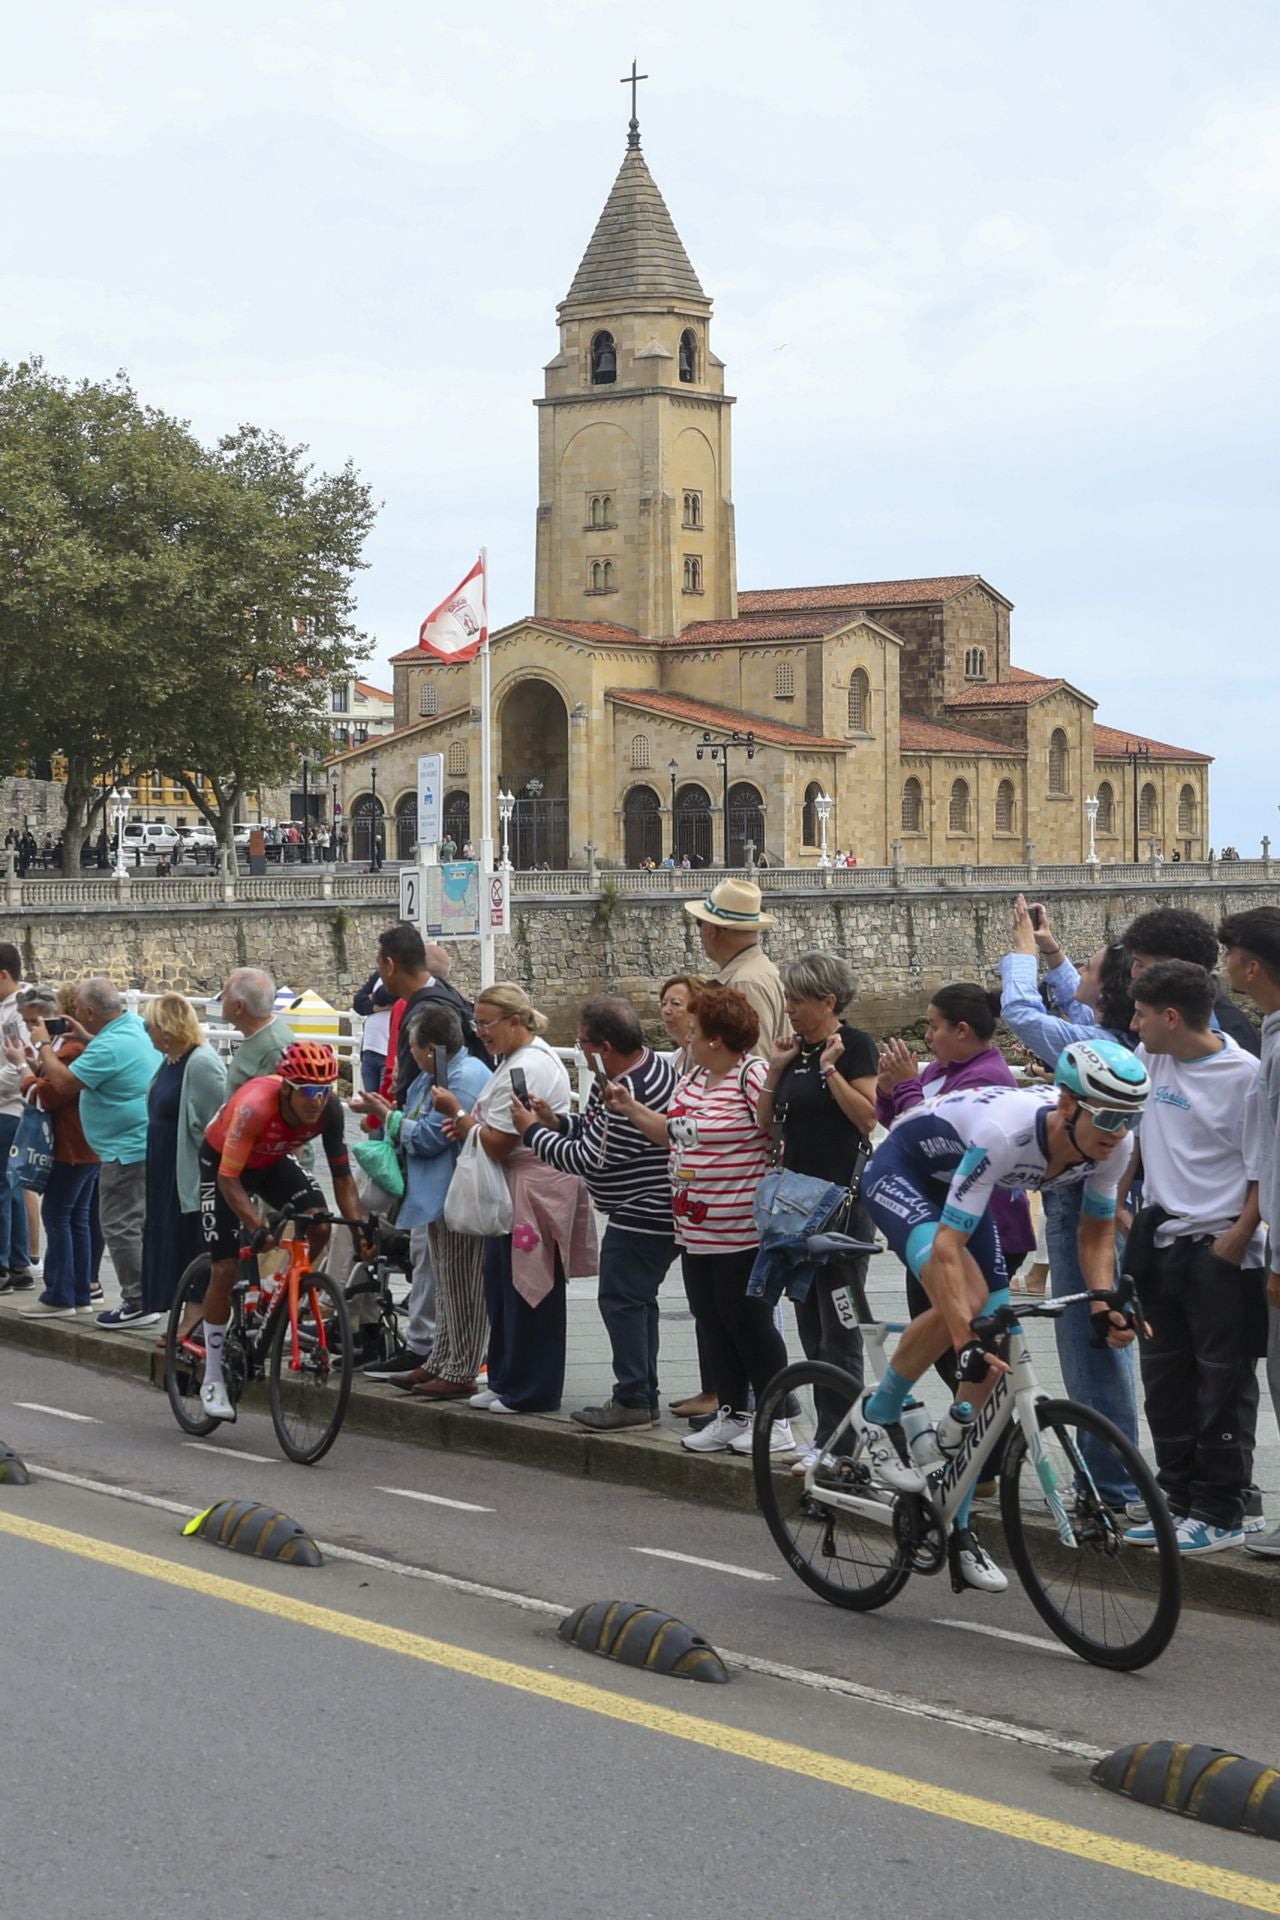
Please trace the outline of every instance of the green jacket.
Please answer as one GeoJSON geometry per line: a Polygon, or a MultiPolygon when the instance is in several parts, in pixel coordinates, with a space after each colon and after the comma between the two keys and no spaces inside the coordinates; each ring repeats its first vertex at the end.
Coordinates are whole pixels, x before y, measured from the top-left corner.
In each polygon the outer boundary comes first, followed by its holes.
{"type": "Polygon", "coordinates": [[[181,1212],[198,1213],[200,1209],[199,1153],[207,1126],[226,1098],[226,1070],[216,1052],[206,1043],[193,1049],[186,1056],[181,1090],[177,1148],[177,1182],[181,1212]]]}

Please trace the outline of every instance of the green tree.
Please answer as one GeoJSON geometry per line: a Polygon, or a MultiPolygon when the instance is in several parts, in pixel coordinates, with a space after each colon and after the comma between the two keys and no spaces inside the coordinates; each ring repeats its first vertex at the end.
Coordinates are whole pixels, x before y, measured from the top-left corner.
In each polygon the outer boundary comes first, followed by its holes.
{"type": "Polygon", "coordinates": [[[181,781],[234,863],[233,828],[237,804],[246,790],[290,779],[300,755],[326,752],[329,686],[352,672],[366,648],[353,623],[353,580],[374,515],[372,499],[350,464],[335,475],[315,474],[301,449],[248,425],[205,450],[186,425],[142,404],[122,373],[112,381],[71,383],[51,376],[35,361],[0,368],[0,654],[5,698],[0,703],[0,765],[64,754],[68,767],[64,844],[71,873],[111,778],[131,767],[155,767],[181,781]]]}

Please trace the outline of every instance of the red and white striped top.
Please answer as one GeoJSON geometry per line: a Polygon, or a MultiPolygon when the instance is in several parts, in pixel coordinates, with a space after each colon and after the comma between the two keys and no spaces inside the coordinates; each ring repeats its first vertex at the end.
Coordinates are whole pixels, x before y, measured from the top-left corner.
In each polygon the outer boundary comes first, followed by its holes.
{"type": "Polygon", "coordinates": [[[679,1081],[668,1110],[668,1136],[671,1144],[670,1171],[677,1242],[695,1254],[747,1249],[759,1243],[752,1213],[755,1191],[772,1158],[772,1136],[758,1126],[754,1113],[768,1066],[756,1056],[711,1086],[705,1069],[696,1069],[679,1081]]]}

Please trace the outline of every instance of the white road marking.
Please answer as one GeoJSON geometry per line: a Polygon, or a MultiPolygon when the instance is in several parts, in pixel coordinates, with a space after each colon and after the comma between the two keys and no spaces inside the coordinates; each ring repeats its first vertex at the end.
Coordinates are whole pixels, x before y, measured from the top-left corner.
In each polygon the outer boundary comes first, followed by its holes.
{"type": "Polygon", "coordinates": [[[779,1576],[733,1564],[690,1555],[675,1551],[643,1547],[631,1547],[631,1551],[709,1570],[731,1574],[751,1580],[775,1583],[779,1576]]]}
{"type": "Polygon", "coordinates": [[[77,1422],[89,1424],[103,1424],[95,1417],[38,1403],[26,1402],[14,1402],[17,1407],[77,1422]]]}
{"type": "Polygon", "coordinates": [[[976,1622],[951,1619],[935,1619],[933,1624],[962,1631],[984,1635],[1074,1658],[1069,1649],[1058,1641],[976,1622]]]}
{"type": "Polygon", "coordinates": [[[473,1503],[409,1489],[382,1486],[377,1488],[378,1491],[467,1512],[480,1513],[494,1513],[495,1509],[473,1503]]]}
{"type": "Polygon", "coordinates": [[[216,1455],[232,1457],[258,1463],[273,1464],[273,1458],[227,1445],[222,1445],[194,1440],[187,1440],[182,1443],[184,1446],[216,1455]]]}
{"type": "MultiPolygon", "coordinates": [[[[727,1665],[914,1717],[938,1722],[963,1731],[1003,1739],[1037,1749],[1093,1762],[1105,1757],[1108,1750],[1066,1738],[1047,1730],[999,1720],[900,1695],[808,1669],[797,1668],[722,1647],[718,1649],[727,1665]]],[[[330,1558],[438,1586],[475,1597],[495,1600],[544,1617],[562,1619],[572,1610],[568,1603],[551,1601],[320,1541],[321,1551],[330,1558]]],[[[190,1502],[175,1501],[84,1476],[42,1467],[27,1459],[28,1470],[37,1477],[188,1518],[193,1512],[190,1502]]]]}

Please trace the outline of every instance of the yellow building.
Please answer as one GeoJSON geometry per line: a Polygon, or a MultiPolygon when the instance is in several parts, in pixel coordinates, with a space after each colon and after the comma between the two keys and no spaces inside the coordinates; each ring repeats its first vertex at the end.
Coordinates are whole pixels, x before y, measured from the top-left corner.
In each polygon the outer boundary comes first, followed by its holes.
{"type": "MultiPolygon", "coordinates": [[[[492,635],[495,774],[517,798],[512,852],[516,865],[580,865],[589,843],[601,862],[633,865],[674,852],[739,865],[752,849],[777,867],[819,860],[821,798],[832,798],[827,844],[874,865],[901,858],[924,864],[1010,863],[1082,861],[1089,849],[1085,799],[1097,796],[1097,850],[1103,861],[1161,852],[1203,858],[1208,836],[1208,756],[1094,724],[1094,700],[1066,680],[1030,674],[1010,661],[1010,602],[978,574],[738,592],[731,478],[731,399],[710,340],[711,307],[643,157],[634,123],[621,168],[558,316],[559,340],[540,399],[534,613],[492,635]]],[[[479,834],[478,665],[446,666],[415,648],[394,658],[395,730],[377,743],[377,783],[369,775],[371,743],[334,758],[357,857],[366,851],[372,808],[394,816],[387,852],[412,856],[417,754],[446,755],[446,824],[458,845],[479,834]]]]}

